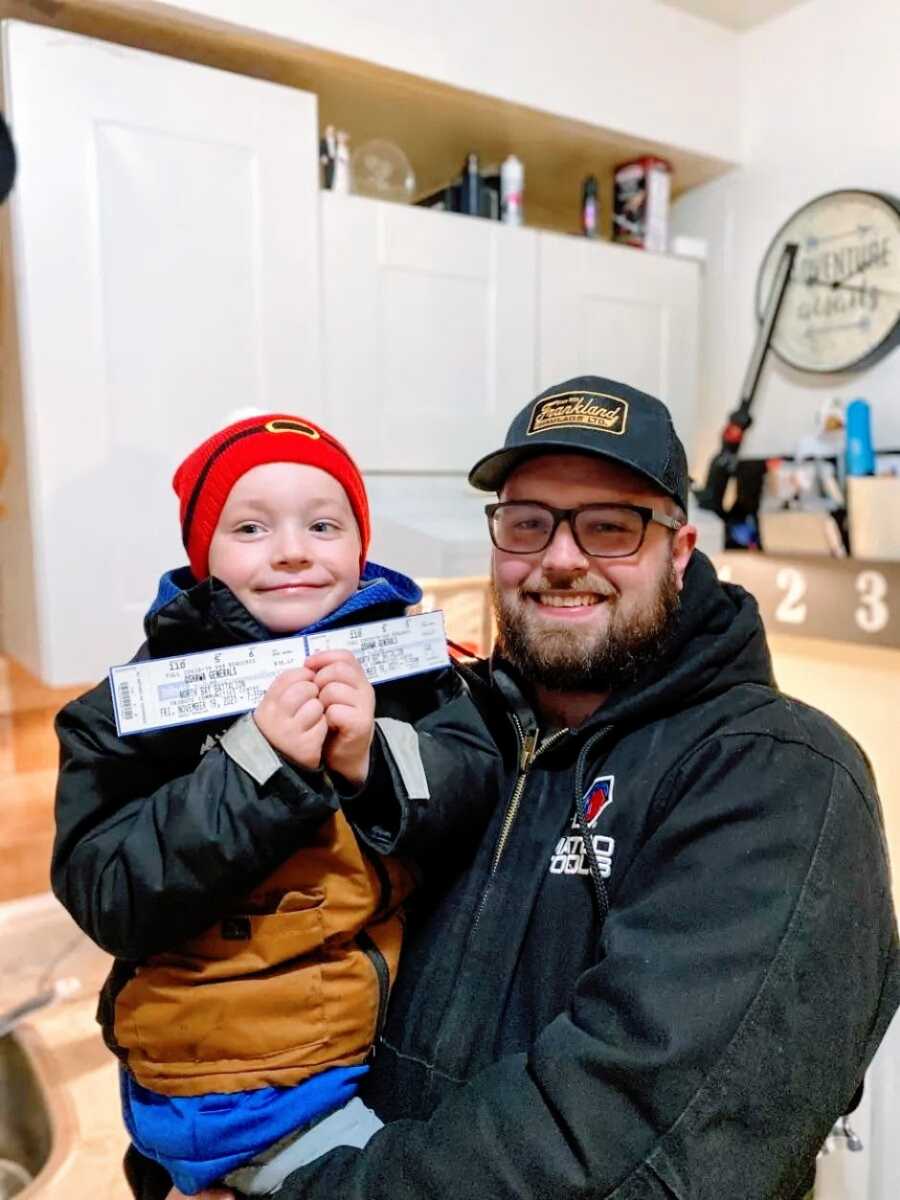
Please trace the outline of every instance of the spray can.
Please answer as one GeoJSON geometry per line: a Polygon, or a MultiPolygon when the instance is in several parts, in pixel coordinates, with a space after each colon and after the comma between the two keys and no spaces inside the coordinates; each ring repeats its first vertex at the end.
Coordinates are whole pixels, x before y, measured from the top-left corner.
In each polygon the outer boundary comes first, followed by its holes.
{"type": "Polygon", "coordinates": [[[347,193],[351,192],[351,171],[349,141],[349,135],[346,131],[338,130],[336,136],[336,149],[331,188],[336,192],[347,193]]]}
{"type": "Polygon", "coordinates": [[[524,165],[515,155],[509,155],[502,163],[500,172],[501,210],[500,218],[502,223],[519,226],[523,223],[524,165]]]}
{"type": "Polygon", "coordinates": [[[587,237],[594,238],[598,236],[598,227],[599,215],[597,178],[593,175],[589,175],[584,179],[582,189],[581,220],[583,234],[587,237]]]}

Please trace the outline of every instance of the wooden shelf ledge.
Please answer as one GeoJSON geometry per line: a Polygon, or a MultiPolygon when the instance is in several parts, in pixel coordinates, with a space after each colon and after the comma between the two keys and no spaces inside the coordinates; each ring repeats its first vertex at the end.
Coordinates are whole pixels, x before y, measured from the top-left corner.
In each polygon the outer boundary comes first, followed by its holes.
{"type": "Polygon", "coordinates": [[[667,159],[673,167],[673,196],[705,183],[730,170],[735,164],[581,122],[200,15],[149,0],[0,0],[0,16],[58,28],[310,91],[319,97],[320,128],[329,122],[351,133],[351,149],[376,136],[390,139],[403,149],[415,169],[418,195],[429,194],[458,174],[468,151],[476,150],[483,165],[498,163],[511,152],[519,155],[525,166],[525,212],[528,225],[566,232],[579,231],[581,184],[587,173],[597,175],[601,193],[601,232],[610,232],[611,172],[620,161],[651,153],[667,159]]]}

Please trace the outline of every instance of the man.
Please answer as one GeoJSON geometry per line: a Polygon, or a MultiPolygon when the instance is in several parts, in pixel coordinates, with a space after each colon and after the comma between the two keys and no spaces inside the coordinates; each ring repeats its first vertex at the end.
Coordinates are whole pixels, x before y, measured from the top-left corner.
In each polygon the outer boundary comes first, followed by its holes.
{"type": "MultiPolygon", "coordinates": [[[[279,1195],[284,1200],[433,1200],[614,1197],[618,1200],[796,1200],[811,1184],[816,1153],[837,1116],[848,1109],[900,998],[900,959],[879,801],[865,758],[849,737],[822,714],[778,693],[755,601],[740,588],[719,584],[685,517],[689,483],[684,452],[662,403],[618,382],[587,376],[552,387],[518,414],[501,449],[476,464],[470,482],[500,495],[488,510],[499,646],[491,661],[468,673],[472,690],[504,754],[504,794],[473,862],[446,866],[414,914],[384,1037],[373,1062],[367,1098],[388,1124],[363,1151],[340,1149],[288,1177],[279,1195]]],[[[372,812],[369,837],[385,850],[404,814],[372,812]]]]}

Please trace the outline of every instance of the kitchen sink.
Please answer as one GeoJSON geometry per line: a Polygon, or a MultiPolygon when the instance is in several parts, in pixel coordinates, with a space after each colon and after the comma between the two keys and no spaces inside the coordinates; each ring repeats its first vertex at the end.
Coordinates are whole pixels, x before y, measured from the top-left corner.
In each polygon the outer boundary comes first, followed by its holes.
{"type": "MultiPolygon", "coordinates": [[[[85,1082],[82,1077],[108,1058],[96,1031],[85,1040],[69,1034],[68,1002],[96,995],[111,960],[78,929],[56,899],[48,893],[0,904],[0,1200],[55,1200],[92,1195],[90,1180],[71,1179],[72,1161],[83,1147],[69,1089],[85,1082]]],[[[107,1147],[93,1151],[102,1167],[107,1147]]],[[[84,1093],[88,1105],[93,1100],[89,1086],[84,1093]]],[[[84,1018],[84,1003],[76,1010],[84,1018]]],[[[118,1147],[108,1152],[117,1157],[118,1147]]]]}
{"type": "Polygon", "coordinates": [[[45,1074],[44,1052],[40,1038],[31,1028],[21,1028],[0,1038],[0,1200],[20,1197],[25,1200],[41,1186],[38,1177],[50,1171],[63,1148],[56,1136],[61,1127],[55,1104],[51,1102],[45,1074]]]}

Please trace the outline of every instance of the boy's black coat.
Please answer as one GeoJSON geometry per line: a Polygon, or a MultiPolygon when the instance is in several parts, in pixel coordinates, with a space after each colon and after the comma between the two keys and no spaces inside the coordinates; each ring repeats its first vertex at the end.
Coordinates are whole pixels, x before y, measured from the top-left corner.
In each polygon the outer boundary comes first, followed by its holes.
{"type": "MultiPolygon", "coordinates": [[[[287,763],[260,786],[214,742],[233,719],[220,719],[124,738],[117,736],[109,683],[105,680],[59,712],[56,727],[61,749],[51,881],[55,893],[90,937],[118,959],[135,963],[201,932],[231,908],[234,898],[250,890],[304,844],[308,833],[338,808],[339,798],[326,773],[295,770],[287,763]]],[[[484,823],[491,793],[496,791],[496,751],[456,675],[449,669],[378,686],[375,714],[416,724],[427,777],[441,780],[440,805],[406,804],[401,830],[398,812],[389,812],[394,830],[402,835],[403,853],[425,866],[436,853],[444,858],[443,829],[464,827],[469,845],[484,823]],[[449,731],[454,734],[451,744],[428,733],[449,731]],[[479,786],[466,782],[467,770],[479,786]]],[[[225,586],[212,579],[185,592],[146,619],[147,640],[136,658],[159,658],[264,639],[269,636],[225,586]]],[[[403,610],[394,604],[351,615],[344,624],[395,617],[403,610]]],[[[375,754],[375,776],[389,769],[382,756],[375,754]]],[[[343,805],[353,819],[353,801],[343,805]]]]}

